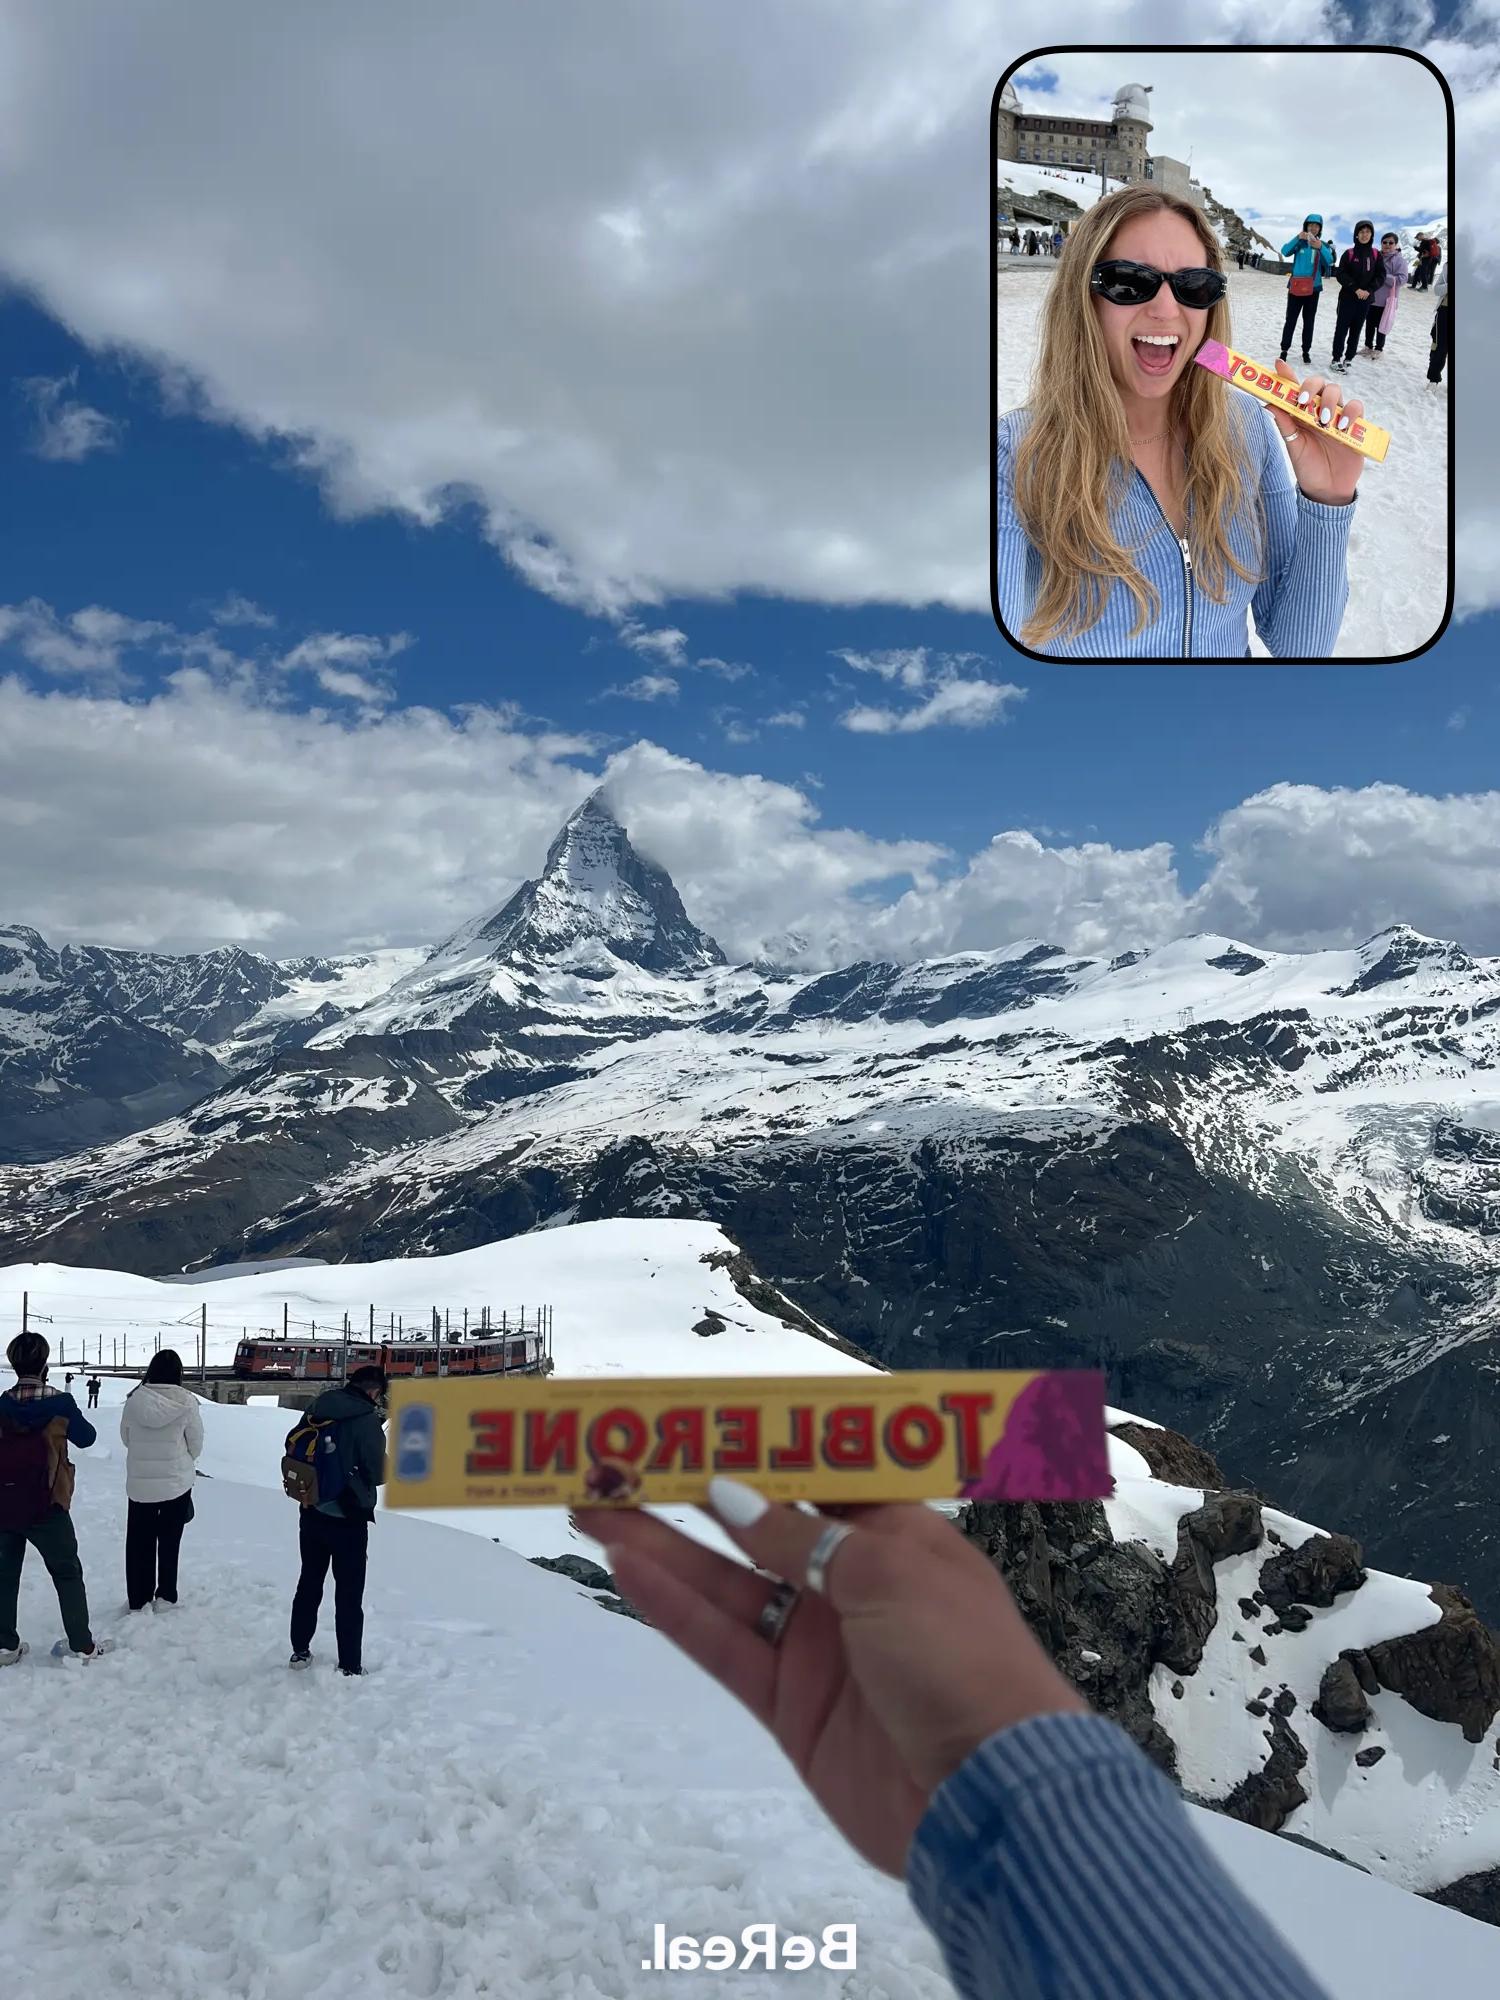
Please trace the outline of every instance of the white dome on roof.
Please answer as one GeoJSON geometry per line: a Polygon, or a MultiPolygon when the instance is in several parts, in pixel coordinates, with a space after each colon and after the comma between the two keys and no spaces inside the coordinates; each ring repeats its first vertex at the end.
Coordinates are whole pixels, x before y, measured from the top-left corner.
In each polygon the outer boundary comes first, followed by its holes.
{"type": "Polygon", "coordinates": [[[1150,87],[1132,83],[1120,87],[1115,94],[1113,113],[1116,118],[1138,118],[1149,122],[1150,111],[1149,102],[1150,87]]]}
{"type": "Polygon", "coordinates": [[[1019,113],[1022,108],[1013,84],[1008,79],[1003,86],[1000,94],[999,109],[1019,113]]]}

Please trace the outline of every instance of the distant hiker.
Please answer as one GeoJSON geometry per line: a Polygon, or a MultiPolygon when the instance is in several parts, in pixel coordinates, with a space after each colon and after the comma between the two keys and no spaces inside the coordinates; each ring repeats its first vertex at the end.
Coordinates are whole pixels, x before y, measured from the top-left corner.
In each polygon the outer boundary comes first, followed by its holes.
{"type": "Polygon", "coordinates": [[[97,1409],[101,1384],[100,1379],[96,1376],[91,1376],[87,1382],[87,1407],[97,1409]]]}
{"type": "Polygon", "coordinates": [[[193,1485],[196,1459],[202,1454],[204,1434],[197,1396],[182,1385],[183,1366],[178,1352],[164,1347],[152,1357],[142,1382],[127,1396],[120,1419],[120,1438],[126,1449],[126,1488],[128,1504],[125,1562],[128,1601],[131,1612],[177,1603],[179,1550],[184,1527],[194,1517],[193,1485]]]}
{"type": "Polygon", "coordinates": [[[1053,231],[1052,246],[1054,257],[1061,256],[1064,242],[1064,234],[1059,226],[1053,231]]]}
{"type": "Polygon", "coordinates": [[[1329,2000],[1260,1907],[1228,1873],[1193,1824],[1180,1793],[1118,1723],[1094,1712],[1048,1656],[997,1567],[928,1507],[890,1505],[850,1521],[805,1514],[720,1475],[706,1494],[718,1522],[754,1572],[635,1507],[584,1509],[580,1525],[599,1538],[618,1584],[663,1637],[718,1680],[777,1741],[834,1825],[866,1861],[906,1884],[913,1906],[941,1949],[959,2000],[1130,1994],[1138,2000],[1221,2000],[1263,1992],[1285,2000],[1329,2000]],[[1213,1943],[1206,1941],[1203,1912],[1212,1911],[1213,1943]]]}
{"type": "Polygon", "coordinates": [[[1365,352],[1377,358],[1383,353],[1387,334],[1394,323],[1399,298],[1407,273],[1406,261],[1399,248],[1399,242],[1394,232],[1387,231],[1382,237],[1380,254],[1385,280],[1372,294],[1368,305],[1364,335],[1365,352]]]}
{"type": "Polygon", "coordinates": [[[1340,289],[1333,345],[1332,366],[1340,372],[1347,372],[1348,365],[1358,352],[1360,334],[1366,322],[1370,301],[1385,282],[1385,271],[1380,253],[1374,246],[1374,230],[1372,221],[1360,220],[1355,227],[1353,244],[1339,259],[1336,276],[1340,289]]]}
{"type": "Polygon", "coordinates": [[[1429,384],[1440,389],[1442,385],[1442,374],[1451,352],[1451,273],[1449,267],[1445,266],[1438,273],[1434,293],[1437,308],[1432,327],[1427,378],[1429,384]]]}
{"type": "Polygon", "coordinates": [[[1012,254],[1020,254],[1021,248],[1021,238],[1018,226],[1013,225],[1010,231],[1010,243],[1012,254]]]}
{"type": "Polygon", "coordinates": [[[1416,267],[1411,281],[1416,289],[1428,289],[1431,285],[1441,257],[1441,247],[1436,238],[1424,237],[1418,239],[1416,267]]]}
{"type": "Polygon", "coordinates": [[[1334,260],[1331,247],[1322,243],[1322,216],[1310,213],[1299,233],[1282,246],[1282,257],[1293,257],[1288,284],[1288,302],[1281,340],[1280,358],[1286,362],[1299,317],[1302,322],[1301,352],[1304,364],[1311,366],[1311,345],[1323,278],[1334,273],[1334,260]]]}
{"type": "Polygon", "coordinates": [[[366,1574],[369,1525],[374,1521],[377,1490],[385,1479],[385,1442],[382,1416],[387,1380],[383,1369],[370,1364],[354,1371],[346,1385],[329,1389],[319,1396],[289,1435],[283,1469],[285,1489],[301,1502],[299,1533],[301,1571],[291,1610],[291,1668],[308,1667],[327,1572],[332,1566],[335,1595],[335,1628],[339,1670],[346,1675],[362,1675],[363,1592],[366,1574]]]}
{"type": "Polygon", "coordinates": [[[52,1391],[45,1385],[50,1348],[44,1336],[29,1330],[10,1341],[6,1356],[18,1379],[12,1389],[0,1395],[0,1667],[16,1664],[29,1649],[19,1638],[16,1623],[20,1579],[27,1543],[38,1549],[56,1589],[66,1635],[52,1650],[54,1655],[95,1659],[112,1648],[111,1640],[95,1640],[91,1632],[83,1573],[70,1511],[75,1472],[67,1451],[69,1442],[82,1450],[95,1444],[96,1433],[68,1393],[52,1391]]]}
{"type": "Polygon", "coordinates": [[[1033,256],[1037,255],[1039,251],[1039,244],[1036,232],[1028,228],[1026,239],[1026,250],[1028,255],[1033,256]]]}

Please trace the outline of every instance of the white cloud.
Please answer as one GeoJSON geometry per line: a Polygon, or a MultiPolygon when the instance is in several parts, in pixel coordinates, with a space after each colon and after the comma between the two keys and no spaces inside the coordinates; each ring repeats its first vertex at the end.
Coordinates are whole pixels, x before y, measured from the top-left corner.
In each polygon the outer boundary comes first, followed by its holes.
{"type": "Polygon", "coordinates": [[[885,680],[909,689],[917,689],[926,685],[929,678],[929,649],[925,647],[888,649],[871,653],[864,653],[849,649],[836,649],[833,655],[855,670],[874,674],[885,680]]]}
{"type": "Polygon", "coordinates": [[[35,422],[29,449],[37,456],[53,462],[79,463],[96,452],[117,449],[124,426],[117,420],[69,395],[77,384],[77,370],[63,376],[24,378],[18,386],[31,406],[35,422]]]}
{"type": "Polygon", "coordinates": [[[1467,728],[1470,717],[1470,710],[1466,705],[1462,705],[1448,715],[1446,726],[1451,732],[1462,732],[1467,728]]]}
{"type": "Polygon", "coordinates": [[[706,656],[696,660],[695,665],[701,671],[711,672],[721,678],[731,682],[754,676],[756,669],[747,663],[727,661],[715,656],[706,656]]]}
{"type": "Polygon", "coordinates": [[[64,618],[42,600],[32,599],[18,605],[0,605],[0,646],[13,647],[30,666],[58,678],[84,678],[109,683],[122,678],[123,653],[150,645],[171,633],[171,627],[156,622],[134,620],[100,606],[87,607],[64,618]]]}
{"type": "Polygon", "coordinates": [[[800,729],[805,728],[806,720],[805,713],[800,709],[793,708],[775,712],[765,717],[764,726],[800,729]]]}
{"type": "MultiPolygon", "coordinates": [[[[90,0],[11,0],[0,212],[6,266],[89,344],[130,348],[167,372],[178,401],[287,442],[342,510],[392,506],[433,522],[456,494],[478,501],[495,542],[537,588],[621,618],[673,598],[755,590],[820,601],[987,607],[983,134],[998,68],[1029,42],[1086,38],[1098,25],[1093,0],[1013,0],[997,38],[994,7],[975,0],[859,6],[812,0],[684,9],[668,0],[593,10],[581,61],[575,8],[467,8],[441,32],[400,0],[323,0],[317,48],[335,52],[359,145],[308,57],[307,9],[293,0],[262,0],[251,47],[224,11],[181,0],[128,10],[102,35],[90,0]]],[[[1184,0],[1131,0],[1112,25],[1156,43],[1201,36],[1202,12],[1184,0]]],[[[1314,0],[1281,0],[1273,25],[1286,40],[1326,40],[1334,16],[1314,0]]],[[[1216,102],[1204,134],[1264,120],[1262,96],[1243,108],[1216,102]]],[[[1488,213],[1489,148],[1473,147],[1466,207],[1488,213]]],[[[1221,31],[1261,40],[1265,14],[1228,0],[1221,31]]]]}
{"type": "Polygon", "coordinates": [[[282,674],[310,673],[323,692],[378,708],[395,699],[394,677],[376,672],[413,644],[412,634],[401,632],[383,638],[372,635],[319,632],[305,638],[279,657],[275,664],[282,674]]]}
{"type": "Polygon", "coordinates": [[[612,697],[644,702],[675,699],[679,692],[679,683],[673,676],[666,674],[645,674],[627,683],[608,687],[596,698],[601,700],[612,697]]]}
{"type": "Polygon", "coordinates": [[[795,786],[711,769],[642,740],[599,764],[597,739],[526,727],[507,709],[292,712],[257,685],[182,666],[162,693],[140,701],[0,680],[0,911],[50,936],[191,949],[232,941],[281,954],[433,940],[505,897],[537,868],[561,819],[603,779],[639,847],[670,869],[691,915],[739,958],[775,953],[799,935],[809,966],[992,948],[1025,937],[1104,954],[1207,928],[1277,949],[1355,942],[1396,921],[1500,953],[1500,792],[1438,799],[1387,785],[1346,791],[1275,785],[1226,811],[1206,836],[1207,880],[1188,896],[1167,842],[1122,849],[1096,839],[1049,845],[1023,829],[1003,829],[971,856],[820,823],[812,773],[795,786]]]}
{"type": "Polygon", "coordinates": [[[1221,931],[1274,948],[1299,950],[1360,940],[1397,921],[1431,934],[1457,939],[1478,952],[1500,953],[1500,791],[1435,798],[1389,784],[1329,789],[1287,783],[1270,786],[1223,815],[1204,840],[1212,871],[1190,906],[1194,927],[1221,931]]]}
{"type": "Polygon", "coordinates": [[[979,728],[1004,719],[1008,708],[1025,697],[1025,690],[1011,684],[955,678],[944,682],[915,706],[904,710],[858,705],[844,712],[839,719],[844,728],[855,733],[878,734],[911,733],[943,726],[979,728]]]}
{"type": "Polygon", "coordinates": [[[675,668],[685,668],[688,664],[686,635],[675,627],[648,629],[633,620],[627,620],[620,626],[619,637],[621,642],[635,652],[657,659],[662,665],[675,668]]]}
{"type": "Polygon", "coordinates": [[[244,626],[269,629],[277,625],[277,616],[241,594],[232,592],[210,613],[214,623],[221,626],[244,626]]]}

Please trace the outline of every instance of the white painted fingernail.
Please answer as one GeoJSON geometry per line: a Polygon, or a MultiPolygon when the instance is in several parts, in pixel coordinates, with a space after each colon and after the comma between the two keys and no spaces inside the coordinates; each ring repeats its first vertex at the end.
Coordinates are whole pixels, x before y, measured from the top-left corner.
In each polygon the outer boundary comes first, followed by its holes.
{"type": "Polygon", "coordinates": [[[716,1476],[709,1482],[708,1497],[712,1509],[727,1525],[741,1529],[751,1527],[763,1517],[770,1503],[755,1489],[739,1481],[722,1476],[716,1476]]]}
{"type": "Polygon", "coordinates": [[[1350,418],[1346,415],[1342,415],[1338,421],[1337,428],[1342,431],[1348,430],[1350,423],[1350,418]]]}
{"type": "Polygon", "coordinates": [[[1298,398],[1298,402],[1299,406],[1304,407],[1308,405],[1311,399],[1310,392],[1303,390],[1298,398]]]}
{"type": "Polygon", "coordinates": [[[1319,420],[1320,424],[1325,426],[1330,423],[1332,414],[1331,410],[1328,406],[1324,406],[1320,409],[1319,416],[1319,420]]]}

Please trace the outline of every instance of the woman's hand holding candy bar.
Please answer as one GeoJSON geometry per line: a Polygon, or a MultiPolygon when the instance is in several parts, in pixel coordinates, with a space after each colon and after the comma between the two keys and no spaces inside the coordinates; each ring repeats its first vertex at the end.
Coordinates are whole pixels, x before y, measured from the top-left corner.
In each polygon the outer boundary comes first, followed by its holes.
{"type": "MultiPolygon", "coordinates": [[[[1364,414],[1364,404],[1357,399],[1340,406],[1338,386],[1318,375],[1304,378],[1296,402],[1304,410],[1317,413],[1320,428],[1315,432],[1309,425],[1286,422],[1278,411],[1274,417],[1286,446],[1298,488],[1308,499],[1327,505],[1345,505],[1352,499],[1365,462],[1361,454],[1341,443],[1339,434],[1364,414]]],[[[1295,370],[1278,359],[1275,372],[1284,380],[1297,381],[1295,370]]]]}

